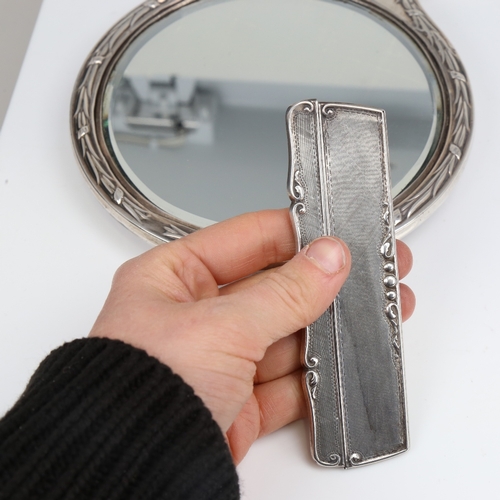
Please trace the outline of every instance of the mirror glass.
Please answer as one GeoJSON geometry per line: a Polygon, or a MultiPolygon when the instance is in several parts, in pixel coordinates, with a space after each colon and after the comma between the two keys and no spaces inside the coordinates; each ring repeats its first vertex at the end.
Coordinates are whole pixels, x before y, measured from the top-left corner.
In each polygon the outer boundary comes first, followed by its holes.
{"type": "Polygon", "coordinates": [[[441,99],[435,78],[427,62],[410,39],[386,21],[363,9],[331,0],[206,0],[183,8],[156,24],[135,40],[115,68],[105,93],[103,116],[106,140],[124,173],[143,195],[160,208],[181,219],[202,227],[246,211],[289,206],[286,185],[288,167],[288,146],[284,117],[288,106],[308,98],[334,102],[345,102],[386,109],[388,122],[393,195],[397,195],[419,173],[434,150],[441,126],[441,99]]]}

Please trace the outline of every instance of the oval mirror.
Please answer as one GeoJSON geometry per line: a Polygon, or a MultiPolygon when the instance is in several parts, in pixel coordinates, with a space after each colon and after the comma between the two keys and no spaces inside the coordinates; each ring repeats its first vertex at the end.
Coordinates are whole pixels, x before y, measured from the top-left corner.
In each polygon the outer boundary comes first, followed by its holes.
{"type": "Polygon", "coordinates": [[[92,52],[78,79],[72,103],[73,135],[78,157],[89,182],[107,208],[124,224],[153,242],[174,240],[196,229],[243,212],[288,206],[286,183],[288,167],[285,113],[289,105],[309,97],[330,102],[348,102],[387,110],[396,229],[399,237],[417,225],[438,205],[458,174],[470,139],[471,121],[470,91],[463,68],[451,46],[413,0],[183,0],[157,0],[144,3],[113,27],[92,52]]]}

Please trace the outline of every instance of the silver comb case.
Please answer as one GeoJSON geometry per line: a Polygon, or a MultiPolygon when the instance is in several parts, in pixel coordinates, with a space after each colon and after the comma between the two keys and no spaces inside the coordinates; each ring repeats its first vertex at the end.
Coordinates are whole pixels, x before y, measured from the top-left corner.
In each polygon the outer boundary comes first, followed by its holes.
{"type": "Polygon", "coordinates": [[[372,463],[406,451],[408,447],[408,435],[401,338],[401,312],[388,154],[386,116],[383,110],[336,103],[323,103],[309,99],[290,107],[287,113],[290,160],[288,188],[291,201],[291,214],[295,228],[299,250],[321,236],[338,236],[348,244],[352,257],[351,273],[336,299],[322,316],[306,329],[303,362],[305,367],[304,384],[310,408],[312,454],[317,463],[324,466],[348,468],[372,463]]]}

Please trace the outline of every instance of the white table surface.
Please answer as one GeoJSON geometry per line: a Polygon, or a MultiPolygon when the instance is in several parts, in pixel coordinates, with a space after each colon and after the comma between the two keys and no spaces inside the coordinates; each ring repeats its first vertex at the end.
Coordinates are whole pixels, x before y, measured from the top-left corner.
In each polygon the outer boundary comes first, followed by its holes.
{"type": "MultiPolygon", "coordinates": [[[[497,52],[500,47],[500,3],[496,0],[421,0],[423,6],[456,47],[472,81],[475,104],[475,131],[466,169],[448,200],[430,219],[406,238],[415,253],[415,267],[407,281],[418,295],[418,309],[404,331],[411,439],[411,451],[399,457],[373,466],[349,471],[322,469],[313,464],[309,456],[307,429],[301,421],[257,442],[238,469],[245,500],[324,498],[418,499],[423,498],[494,498],[500,486],[498,477],[500,441],[499,419],[500,329],[498,315],[500,278],[499,267],[500,163],[499,158],[500,62],[497,52]]],[[[107,29],[137,4],[137,0],[87,0],[83,2],[45,0],[0,137],[0,413],[6,411],[19,395],[41,359],[61,343],[87,334],[107,294],[112,274],[122,262],[148,249],[149,245],[133,235],[106,213],[85,183],[73,153],[69,131],[69,103],[74,80],[88,52],[107,29]]]]}

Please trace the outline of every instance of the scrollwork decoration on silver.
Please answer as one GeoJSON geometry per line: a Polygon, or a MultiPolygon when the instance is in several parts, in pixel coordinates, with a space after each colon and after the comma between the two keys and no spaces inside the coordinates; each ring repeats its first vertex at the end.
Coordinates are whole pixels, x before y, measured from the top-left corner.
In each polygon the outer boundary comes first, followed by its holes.
{"type": "Polygon", "coordinates": [[[381,248],[381,254],[385,260],[384,267],[384,275],[383,282],[386,289],[386,297],[387,301],[386,310],[386,315],[391,327],[392,336],[391,341],[393,348],[393,353],[396,363],[401,363],[401,348],[400,333],[401,318],[399,304],[399,281],[397,273],[396,252],[396,244],[392,232],[393,223],[389,203],[384,203],[384,221],[386,229],[386,236],[381,248]]]}

